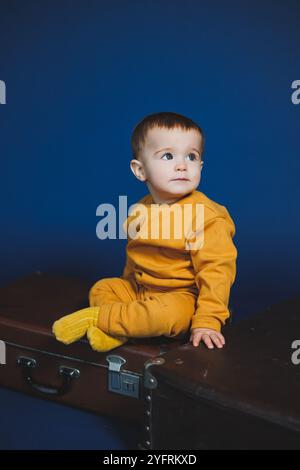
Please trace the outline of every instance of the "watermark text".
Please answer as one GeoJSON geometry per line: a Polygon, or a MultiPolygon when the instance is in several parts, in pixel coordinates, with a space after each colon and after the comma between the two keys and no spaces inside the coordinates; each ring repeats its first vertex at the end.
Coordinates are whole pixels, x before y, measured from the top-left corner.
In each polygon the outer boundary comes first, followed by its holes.
{"type": "Polygon", "coordinates": [[[291,346],[292,349],[295,350],[292,354],[291,359],[292,363],[295,365],[299,365],[300,363],[300,340],[294,340],[291,346]]]}
{"type": "Polygon", "coordinates": [[[0,365],[5,365],[6,363],[6,345],[4,341],[0,340],[0,365]]]}
{"type": "Polygon", "coordinates": [[[6,85],[4,81],[2,80],[0,80],[0,104],[6,104],[6,85]]]}
{"type": "Polygon", "coordinates": [[[298,105],[300,102],[300,80],[294,80],[292,83],[291,88],[295,90],[292,94],[291,96],[291,100],[294,105],[298,105]]]}
{"type": "Polygon", "coordinates": [[[194,250],[202,248],[204,243],[204,204],[199,203],[191,204],[152,204],[146,205],[139,203],[130,206],[127,216],[127,196],[119,196],[119,206],[118,215],[116,208],[111,204],[105,203],[98,206],[95,214],[101,218],[96,227],[96,235],[101,240],[108,239],[124,239],[128,237],[134,240],[151,240],[155,245],[155,240],[184,240],[186,250],[194,250]]]}

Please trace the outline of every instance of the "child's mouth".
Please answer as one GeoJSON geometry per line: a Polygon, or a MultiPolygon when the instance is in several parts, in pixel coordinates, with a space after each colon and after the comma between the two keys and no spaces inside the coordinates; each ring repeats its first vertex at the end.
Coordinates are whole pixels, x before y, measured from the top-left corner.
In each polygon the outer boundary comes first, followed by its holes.
{"type": "Polygon", "coordinates": [[[189,179],[183,178],[178,178],[176,179],[171,180],[173,181],[189,181],[189,179]]]}

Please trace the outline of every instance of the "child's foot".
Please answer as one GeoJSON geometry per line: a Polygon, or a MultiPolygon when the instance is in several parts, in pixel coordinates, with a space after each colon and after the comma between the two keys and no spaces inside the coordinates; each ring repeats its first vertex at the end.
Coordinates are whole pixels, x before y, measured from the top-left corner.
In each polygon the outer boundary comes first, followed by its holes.
{"type": "Polygon", "coordinates": [[[71,314],[67,315],[56,321],[53,325],[52,330],[57,340],[62,342],[65,344],[69,344],[74,342],[80,339],[86,333],[89,328],[97,324],[98,317],[99,311],[99,306],[95,307],[91,307],[83,309],[71,314]]]}
{"type": "Polygon", "coordinates": [[[87,333],[87,337],[92,348],[93,349],[99,352],[104,352],[109,351],[123,344],[127,341],[127,337],[113,337],[108,335],[99,328],[94,326],[93,326],[88,329],[87,333]]]}

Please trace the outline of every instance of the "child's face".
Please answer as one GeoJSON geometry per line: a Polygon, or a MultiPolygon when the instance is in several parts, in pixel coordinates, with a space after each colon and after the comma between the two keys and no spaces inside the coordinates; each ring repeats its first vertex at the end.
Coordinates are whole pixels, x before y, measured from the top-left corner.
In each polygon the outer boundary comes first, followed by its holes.
{"type": "Polygon", "coordinates": [[[148,131],[145,144],[141,152],[140,160],[131,160],[131,168],[137,178],[146,183],[151,194],[156,203],[172,203],[196,189],[200,182],[202,165],[201,156],[202,138],[199,132],[193,129],[187,130],[183,130],[179,128],[169,129],[156,127],[148,131]]]}

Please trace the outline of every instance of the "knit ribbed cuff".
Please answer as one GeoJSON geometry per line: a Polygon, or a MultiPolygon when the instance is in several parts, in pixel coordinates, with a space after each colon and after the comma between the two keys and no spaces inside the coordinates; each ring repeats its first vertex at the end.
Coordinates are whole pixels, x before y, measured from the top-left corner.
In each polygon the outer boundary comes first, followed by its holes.
{"type": "Polygon", "coordinates": [[[99,328],[107,334],[110,335],[109,326],[109,316],[111,308],[111,305],[109,304],[102,304],[100,307],[97,325],[98,325],[99,328]]]}
{"type": "Polygon", "coordinates": [[[222,325],[221,321],[213,317],[207,317],[195,316],[192,318],[192,322],[191,329],[200,328],[207,328],[215,330],[219,332],[221,331],[221,327],[222,325]]]}

